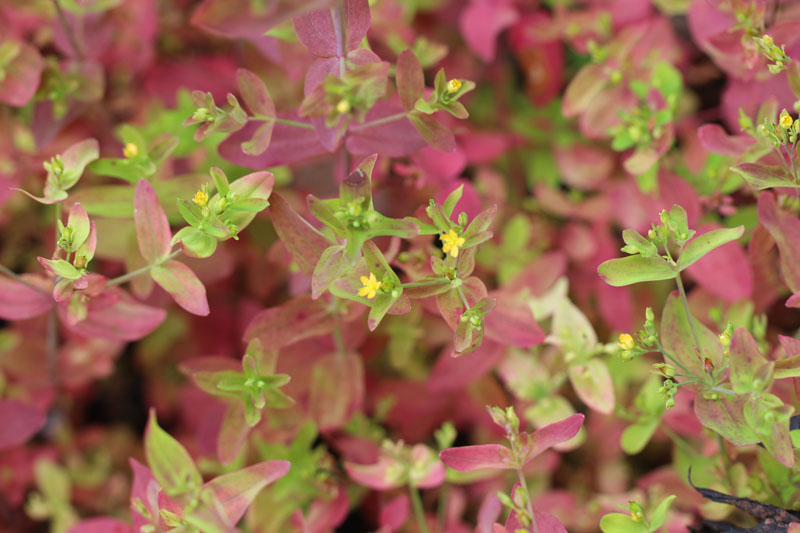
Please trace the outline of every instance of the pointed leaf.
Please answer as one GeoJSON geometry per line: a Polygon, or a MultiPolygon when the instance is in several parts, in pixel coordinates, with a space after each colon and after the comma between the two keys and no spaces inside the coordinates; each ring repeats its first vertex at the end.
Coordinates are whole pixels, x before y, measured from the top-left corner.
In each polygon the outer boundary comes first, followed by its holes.
{"type": "Polygon", "coordinates": [[[140,180],[137,185],[134,200],[134,218],[139,248],[143,258],[151,265],[164,259],[170,252],[171,233],[166,215],[151,184],[146,180],[140,180]]]}
{"type": "Polygon", "coordinates": [[[616,287],[629,285],[641,282],[674,279],[677,271],[664,259],[660,257],[650,257],[646,258],[640,255],[626,257],[608,260],[602,263],[598,268],[598,273],[608,284],[616,287]]]}
{"type": "Polygon", "coordinates": [[[175,496],[185,493],[191,486],[198,487],[202,484],[202,478],[190,455],[182,445],[159,426],[156,418],[155,409],[151,408],[147,427],[145,433],[144,444],[147,460],[154,476],[168,495],[175,496]]]}
{"type": "Polygon", "coordinates": [[[154,281],[172,296],[176,303],[191,313],[202,316],[209,315],[209,310],[205,288],[190,268],[181,262],[174,260],[170,260],[162,264],[155,266],[151,269],[151,275],[154,281]]]}
{"type": "Polygon", "coordinates": [[[685,269],[711,251],[718,247],[735,240],[739,239],[744,233],[744,226],[739,226],[735,228],[724,228],[710,231],[696,237],[687,243],[680,255],[677,264],[680,271],[685,269]]]}

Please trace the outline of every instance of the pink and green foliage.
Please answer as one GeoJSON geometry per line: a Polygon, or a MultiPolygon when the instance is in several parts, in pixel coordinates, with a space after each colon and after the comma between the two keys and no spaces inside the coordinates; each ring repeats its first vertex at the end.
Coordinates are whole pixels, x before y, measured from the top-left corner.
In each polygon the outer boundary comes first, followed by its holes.
{"type": "Polygon", "coordinates": [[[744,531],[800,532],[800,321],[800,6],[785,0],[308,0],[0,0],[0,533],[335,533],[656,533],[744,531]]]}

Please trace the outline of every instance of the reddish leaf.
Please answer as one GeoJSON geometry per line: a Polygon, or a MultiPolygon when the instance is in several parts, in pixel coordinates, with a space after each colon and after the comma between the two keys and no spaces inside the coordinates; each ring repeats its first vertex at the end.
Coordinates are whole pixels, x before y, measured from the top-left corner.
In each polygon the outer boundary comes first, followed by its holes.
{"type": "Polygon", "coordinates": [[[301,43],[305,45],[311,53],[319,57],[345,57],[348,52],[357,48],[369,29],[371,19],[368,0],[343,0],[335,6],[327,9],[315,10],[296,16],[292,19],[297,36],[301,43]],[[345,40],[340,43],[340,38],[345,40]]]}
{"type": "Polygon", "coordinates": [[[349,511],[349,500],[345,488],[341,486],[337,488],[336,497],[331,500],[323,499],[318,499],[313,502],[304,517],[302,510],[298,509],[293,514],[291,519],[292,525],[296,527],[300,533],[322,533],[334,530],[343,522],[349,511]]]}
{"type": "Polygon", "coordinates": [[[8,40],[0,42],[0,46],[12,46],[17,49],[15,56],[4,68],[5,76],[0,82],[0,102],[19,107],[26,105],[32,98],[39,86],[41,74],[44,66],[44,62],[38,50],[24,42],[13,40],[8,40]]]}
{"type": "Polygon", "coordinates": [[[409,114],[409,119],[417,130],[429,145],[436,149],[448,152],[455,150],[456,146],[454,137],[451,131],[436,120],[433,116],[415,113],[409,114]]]}
{"type": "Polygon", "coordinates": [[[528,348],[543,343],[546,335],[534,318],[531,308],[525,301],[519,300],[508,294],[495,292],[491,295],[497,299],[497,303],[493,310],[485,316],[486,337],[505,345],[528,348]]]}
{"type": "Polygon", "coordinates": [[[460,25],[461,35],[473,51],[485,61],[493,61],[495,54],[497,36],[503,31],[515,23],[518,18],[518,13],[511,4],[500,0],[473,0],[469,6],[463,10],[460,19],[460,25]]]}
{"type": "Polygon", "coordinates": [[[363,400],[364,388],[363,364],[358,354],[331,354],[324,357],[316,363],[311,375],[311,391],[309,401],[309,410],[321,431],[338,429],[348,422],[354,410],[360,407],[363,400]]]}
{"type": "Polygon", "coordinates": [[[700,142],[705,149],[711,152],[730,157],[737,158],[741,157],[755,141],[752,137],[746,134],[730,135],[718,124],[706,124],[698,128],[697,134],[700,142]]]}
{"type": "Polygon", "coordinates": [[[261,339],[262,345],[274,349],[289,345],[304,339],[327,334],[335,329],[337,320],[334,314],[330,312],[329,303],[322,299],[314,300],[308,295],[303,295],[278,306],[261,311],[250,322],[244,336],[246,343],[255,338],[261,339]]]}
{"type": "Polygon", "coordinates": [[[418,99],[425,97],[425,83],[423,70],[417,57],[411,50],[405,50],[398,56],[396,70],[396,81],[398,93],[401,99],[403,109],[408,112],[413,110],[418,99]]]}
{"type": "Polygon", "coordinates": [[[46,421],[46,414],[35,406],[14,400],[0,400],[0,426],[2,430],[0,434],[0,451],[16,447],[23,444],[39,430],[43,427],[46,421]]]}
{"type": "Polygon", "coordinates": [[[461,390],[487,374],[494,366],[498,364],[505,354],[505,348],[496,342],[484,341],[480,347],[473,352],[456,357],[452,357],[450,348],[443,351],[437,360],[428,379],[427,386],[430,390],[435,392],[456,391],[461,390]]]}
{"type": "Polygon", "coordinates": [[[280,0],[268,3],[268,7],[259,9],[251,0],[204,0],[193,13],[190,21],[192,25],[212,33],[229,38],[256,38],[261,37],[271,28],[289,18],[307,10],[323,8],[330,4],[332,0],[280,0]]]}
{"type": "Polygon", "coordinates": [[[204,486],[213,490],[223,507],[227,518],[232,524],[236,524],[242,517],[259,492],[266,486],[285,476],[290,468],[290,462],[281,460],[274,460],[261,462],[230,473],[221,475],[208,482],[204,486]]]}
{"type": "Polygon", "coordinates": [[[11,320],[21,320],[31,318],[42,314],[49,310],[54,304],[53,298],[40,278],[30,275],[23,275],[22,279],[37,286],[41,286],[41,290],[36,290],[22,283],[0,276],[0,319],[11,320]]]}
{"type": "Polygon", "coordinates": [[[458,471],[465,472],[484,469],[515,469],[513,458],[510,449],[505,446],[496,444],[488,444],[486,445],[479,445],[450,448],[441,451],[440,458],[445,465],[458,471]]]}
{"type": "Polygon", "coordinates": [[[205,316],[209,314],[209,309],[206,297],[206,290],[202,283],[188,266],[176,260],[170,260],[160,265],[154,266],[151,270],[151,275],[154,281],[173,297],[176,303],[189,312],[196,315],[205,316]]]}
{"type": "Polygon", "coordinates": [[[777,207],[775,197],[770,191],[760,195],[758,201],[758,217],[759,221],[775,240],[780,254],[781,271],[785,281],[793,293],[800,291],[800,220],[795,216],[777,207]]]}
{"type": "Polygon", "coordinates": [[[543,452],[549,448],[556,445],[571,440],[579,431],[585,418],[583,414],[575,414],[563,420],[546,426],[538,430],[531,434],[521,434],[522,458],[523,464],[526,464],[543,452]]]}
{"type": "MultiPolygon", "coordinates": [[[[167,313],[163,310],[138,303],[120,289],[116,288],[110,288],[100,297],[92,299],[88,305],[88,313],[86,319],[69,328],[75,332],[88,337],[97,337],[110,340],[127,341],[132,341],[140,339],[155,329],[164,319],[167,313]]],[[[66,306],[62,305],[58,309],[60,317],[66,322],[66,306]]]]}
{"type": "Polygon", "coordinates": [[[134,218],[139,248],[143,258],[150,264],[157,263],[168,255],[171,248],[170,244],[171,236],[169,225],[166,215],[151,184],[145,180],[140,180],[137,184],[134,200],[134,218]]]}
{"type": "Polygon", "coordinates": [[[311,278],[316,266],[325,251],[332,243],[292,209],[285,199],[278,194],[274,194],[269,209],[275,229],[283,243],[292,254],[301,271],[311,278]]]}
{"type": "MultiPolygon", "coordinates": [[[[356,155],[378,154],[389,157],[405,157],[416,153],[427,145],[425,140],[409,119],[401,117],[401,119],[365,128],[351,129],[347,134],[346,147],[349,152],[356,155]]],[[[401,108],[394,104],[379,102],[366,114],[365,121],[368,122],[390,116],[402,112],[401,108]]]]}

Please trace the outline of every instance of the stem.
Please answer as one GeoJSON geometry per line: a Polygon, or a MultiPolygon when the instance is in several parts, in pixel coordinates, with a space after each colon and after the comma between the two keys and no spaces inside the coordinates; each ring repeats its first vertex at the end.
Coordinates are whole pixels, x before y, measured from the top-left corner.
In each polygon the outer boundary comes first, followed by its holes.
{"type": "Polygon", "coordinates": [[[442,280],[429,280],[427,281],[404,283],[402,284],[403,288],[407,288],[420,287],[430,286],[442,284],[442,280]]]}
{"type": "Polygon", "coordinates": [[[525,479],[522,471],[522,467],[518,467],[516,470],[518,475],[519,484],[525,498],[527,506],[527,510],[530,516],[531,520],[531,524],[533,527],[533,533],[539,533],[538,524],[534,512],[532,504],[528,490],[527,483],[525,479]]]}
{"type": "Polygon", "coordinates": [[[675,277],[683,305],[694,341],[697,355],[703,363],[700,349],[700,343],[693,323],[693,319],[689,309],[688,303],[684,287],[679,273],[675,277]]]}
{"type": "Polygon", "coordinates": [[[465,308],[465,312],[470,309],[470,305],[468,303],[461,286],[458,286],[456,289],[462,303],[465,308]]]}
{"type": "Polygon", "coordinates": [[[83,52],[72,30],[72,27],[69,25],[63,10],[58,0],[50,0],[56,11],[59,22],[62,27],[69,42],[78,60],[83,60],[84,57],[83,52]]]}
{"type": "Polygon", "coordinates": [[[113,286],[123,284],[140,275],[150,271],[153,267],[158,266],[180,254],[180,250],[175,250],[163,259],[155,263],[150,264],[118,277],[112,279],[107,282],[106,286],[113,286]]]}
{"type": "Polygon", "coordinates": [[[689,369],[687,368],[680,362],[663,349],[659,342],[658,350],[659,348],[659,352],[686,372],[689,376],[695,377],[689,369]]]}
{"type": "Polygon", "coordinates": [[[307,123],[274,117],[269,117],[257,115],[250,118],[250,120],[260,122],[273,122],[277,124],[281,124],[300,128],[309,130],[313,130],[315,129],[313,125],[307,123]]]}
{"type": "Polygon", "coordinates": [[[57,391],[59,387],[58,364],[58,317],[55,306],[50,311],[48,317],[46,333],[47,366],[51,382],[57,391]]]}
{"type": "Polygon", "coordinates": [[[449,486],[446,481],[441,485],[438,504],[437,515],[438,530],[441,532],[445,532],[447,513],[447,507],[449,495],[449,486]]]}
{"type": "Polygon", "coordinates": [[[409,483],[409,491],[414,511],[419,527],[420,533],[429,533],[429,531],[425,518],[424,510],[418,489],[413,485],[409,483]]]}
{"type": "Polygon", "coordinates": [[[15,281],[26,286],[43,294],[49,294],[51,293],[25,280],[19,275],[13,272],[13,271],[1,264],[0,265],[0,273],[4,274],[15,281]]]}
{"type": "Polygon", "coordinates": [[[402,112],[378,119],[356,125],[350,128],[350,131],[355,132],[379,125],[396,121],[406,117],[407,116],[407,112],[402,112]]]}

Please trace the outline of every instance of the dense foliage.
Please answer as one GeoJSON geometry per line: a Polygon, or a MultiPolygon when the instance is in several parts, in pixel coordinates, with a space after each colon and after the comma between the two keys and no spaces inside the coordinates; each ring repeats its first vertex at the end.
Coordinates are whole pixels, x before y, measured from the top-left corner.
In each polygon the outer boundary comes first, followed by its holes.
{"type": "Polygon", "coordinates": [[[5,0],[0,3],[0,531],[71,533],[318,533],[333,532],[501,533],[800,532],[800,254],[800,1],[784,0],[5,0]]]}

